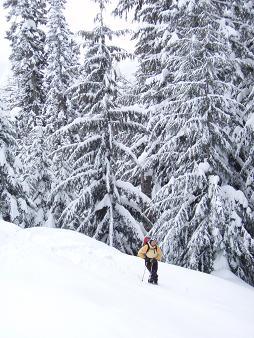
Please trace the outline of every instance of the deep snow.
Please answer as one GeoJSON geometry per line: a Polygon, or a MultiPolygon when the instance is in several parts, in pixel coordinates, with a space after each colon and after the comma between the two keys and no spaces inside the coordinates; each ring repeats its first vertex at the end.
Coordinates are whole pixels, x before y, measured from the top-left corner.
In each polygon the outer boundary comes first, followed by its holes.
{"type": "Polygon", "coordinates": [[[116,250],[83,235],[72,231],[46,228],[33,228],[24,230],[12,224],[0,221],[0,338],[139,338],[254,338],[253,314],[254,308],[254,289],[236,278],[229,272],[221,272],[232,281],[162,263],[159,264],[159,287],[141,281],[144,268],[144,261],[138,258],[125,255],[116,250]]]}

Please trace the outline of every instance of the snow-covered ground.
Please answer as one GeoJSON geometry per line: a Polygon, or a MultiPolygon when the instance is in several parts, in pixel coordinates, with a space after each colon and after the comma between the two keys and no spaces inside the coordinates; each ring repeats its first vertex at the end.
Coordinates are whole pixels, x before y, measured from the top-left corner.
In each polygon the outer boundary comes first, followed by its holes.
{"type": "Polygon", "coordinates": [[[217,277],[161,263],[159,267],[159,286],[151,285],[146,282],[148,275],[141,281],[144,268],[144,261],[138,258],[125,255],[114,249],[81,234],[66,230],[43,228],[20,229],[14,225],[1,221],[0,226],[0,338],[136,338],[140,337],[157,338],[254,338],[253,318],[254,304],[254,289],[235,277],[230,281],[217,277]]]}

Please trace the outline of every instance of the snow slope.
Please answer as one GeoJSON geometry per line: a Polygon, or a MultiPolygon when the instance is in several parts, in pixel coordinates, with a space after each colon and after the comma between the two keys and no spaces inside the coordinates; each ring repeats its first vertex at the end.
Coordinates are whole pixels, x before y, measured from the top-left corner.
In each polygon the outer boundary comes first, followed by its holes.
{"type": "Polygon", "coordinates": [[[254,289],[243,282],[227,281],[217,277],[161,263],[159,267],[159,287],[141,281],[144,268],[144,261],[138,258],[125,255],[116,250],[83,235],[72,231],[46,228],[33,228],[24,230],[6,222],[0,221],[0,338],[140,338],[254,338],[253,314],[254,304],[254,289]]]}

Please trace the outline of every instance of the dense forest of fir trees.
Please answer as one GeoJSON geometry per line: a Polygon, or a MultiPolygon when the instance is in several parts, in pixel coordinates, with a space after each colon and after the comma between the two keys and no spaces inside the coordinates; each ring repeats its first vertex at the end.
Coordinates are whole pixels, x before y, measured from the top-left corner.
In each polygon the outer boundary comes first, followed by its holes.
{"type": "Polygon", "coordinates": [[[93,31],[81,31],[78,38],[70,31],[64,15],[66,0],[4,0],[4,7],[8,15],[9,29],[6,34],[11,46],[12,75],[7,85],[1,90],[0,113],[0,171],[1,175],[0,204],[1,218],[24,227],[47,226],[76,230],[130,254],[135,254],[147,231],[158,240],[166,262],[210,273],[218,260],[223,260],[225,265],[240,278],[254,286],[254,2],[246,0],[119,0],[112,15],[126,18],[138,23],[133,36],[136,46],[134,55],[113,44],[114,37],[125,39],[125,31],[114,31],[105,24],[104,16],[109,0],[93,0],[98,10],[93,31]],[[130,84],[118,71],[117,64],[125,59],[134,57],[139,61],[135,82],[130,84]]]}

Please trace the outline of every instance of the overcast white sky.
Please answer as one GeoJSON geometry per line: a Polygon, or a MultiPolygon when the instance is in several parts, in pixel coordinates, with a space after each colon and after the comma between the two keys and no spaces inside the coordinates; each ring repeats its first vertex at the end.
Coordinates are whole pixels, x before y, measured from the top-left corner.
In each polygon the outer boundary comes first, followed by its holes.
{"type": "MultiPolygon", "coordinates": [[[[68,23],[70,27],[73,32],[84,29],[91,29],[93,26],[95,16],[98,10],[98,6],[93,1],[89,0],[67,0],[66,9],[66,18],[68,23]]],[[[3,0],[0,0],[0,87],[7,77],[9,72],[10,66],[8,58],[9,58],[10,50],[8,40],[5,39],[6,30],[8,29],[8,23],[6,22],[6,18],[7,12],[3,8],[3,0]]],[[[109,14],[117,1],[113,0],[105,20],[107,24],[109,24],[111,28],[119,29],[129,27],[131,25],[123,20],[117,19],[113,17],[109,14]]],[[[127,48],[132,51],[134,47],[134,43],[130,42],[127,38],[121,37],[122,40],[118,40],[117,43],[122,46],[120,47],[127,48]]],[[[126,74],[133,72],[134,68],[132,62],[128,61],[121,66],[121,70],[126,74]]]]}

